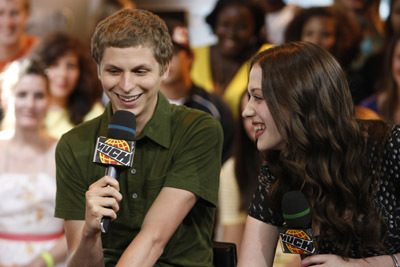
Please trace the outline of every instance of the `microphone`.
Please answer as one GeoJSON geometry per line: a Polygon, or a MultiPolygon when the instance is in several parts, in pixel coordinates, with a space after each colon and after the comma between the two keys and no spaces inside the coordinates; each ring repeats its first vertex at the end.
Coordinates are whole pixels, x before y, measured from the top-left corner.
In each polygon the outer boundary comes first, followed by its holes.
{"type": "Polygon", "coordinates": [[[299,191],[290,191],[285,193],[282,199],[282,207],[283,217],[285,221],[284,227],[280,227],[279,232],[284,253],[300,254],[302,259],[310,255],[317,253],[316,248],[316,243],[314,240],[313,232],[311,228],[311,216],[309,204],[307,199],[303,193],[299,191]]]}
{"type": "MultiPolygon", "coordinates": [[[[112,177],[118,180],[122,170],[132,167],[135,147],[135,143],[134,141],[136,130],[136,116],[131,112],[123,110],[117,110],[112,117],[108,129],[107,137],[98,137],[97,139],[93,161],[95,163],[106,167],[105,175],[112,177]]],[[[110,222],[110,217],[106,216],[101,219],[100,226],[102,233],[106,233],[110,222]]]]}

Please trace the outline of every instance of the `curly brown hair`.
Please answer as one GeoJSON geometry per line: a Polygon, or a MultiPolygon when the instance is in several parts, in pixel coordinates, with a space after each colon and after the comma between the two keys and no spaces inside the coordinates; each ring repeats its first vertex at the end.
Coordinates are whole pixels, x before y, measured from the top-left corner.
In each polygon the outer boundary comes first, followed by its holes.
{"type": "Polygon", "coordinates": [[[284,193],[291,190],[300,190],[307,196],[312,212],[313,224],[320,227],[320,240],[329,240],[333,237],[340,237],[341,242],[338,246],[340,255],[345,257],[349,255],[352,241],[358,236],[362,238],[365,248],[376,245],[381,246],[381,228],[382,216],[376,209],[372,195],[372,175],[368,172],[367,151],[367,127],[362,126],[355,117],[353,104],[345,75],[339,64],[329,52],[314,44],[302,42],[292,42],[266,50],[255,57],[252,62],[252,66],[256,64],[262,68],[262,88],[264,98],[286,146],[282,151],[264,151],[264,156],[273,174],[277,178],[270,191],[270,200],[274,211],[281,213],[280,204],[284,193]]]}

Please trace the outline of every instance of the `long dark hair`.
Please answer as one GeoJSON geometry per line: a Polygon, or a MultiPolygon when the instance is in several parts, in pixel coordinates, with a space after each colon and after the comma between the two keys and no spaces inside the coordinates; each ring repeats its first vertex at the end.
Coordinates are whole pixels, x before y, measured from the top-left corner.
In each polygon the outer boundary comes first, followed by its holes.
{"type": "Polygon", "coordinates": [[[85,116],[91,109],[95,102],[100,99],[102,91],[101,86],[96,74],[94,64],[90,59],[86,51],[89,51],[78,39],[66,33],[57,32],[59,33],[52,33],[44,37],[32,52],[32,57],[41,61],[47,68],[53,64],[61,57],[70,52],[74,53],[77,56],[79,64],[80,74],[77,84],[73,92],[69,95],[67,103],[67,109],[70,121],[76,125],[82,122],[85,116]]]}
{"type": "Polygon", "coordinates": [[[346,257],[350,255],[352,242],[359,236],[363,241],[363,247],[359,248],[361,252],[367,248],[381,245],[382,233],[382,216],[376,209],[374,202],[371,186],[374,178],[368,168],[367,153],[367,127],[361,126],[354,116],[354,107],[344,72],[330,53],[314,44],[301,42],[293,42],[269,49],[256,56],[252,63],[260,66],[262,70],[262,89],[265,100],[286,146],[282,151],[265,151],[264,155],[269,166],[276,179],[270,190],[270,200],[274,211],[281,213],[280,204],[284,193],[290,190],[300,190],[307,196],[312,212],[313,224],[320,227],[320,241],[336,240],[340,237],[338,248],[339,255],[346,257]]]}
{"type": "MultiPolygon", "coordinates": [[[[240,210],[247,211],[258,180],[257,178],[259,174],[262,162],[260,153],[258,150],[255,142],[249,138],[244,126],[242,117],[238,117],[236,120],[236,127],[234,149],[233,154],[235,162],[235,174],[239,189],[240,195],[240,210]]],[[[241,101],[239,108],[239,115],[244,108],[241,101]]],[[[241,98],[247,97],[247,91],[245,91],[241,98]]]]}

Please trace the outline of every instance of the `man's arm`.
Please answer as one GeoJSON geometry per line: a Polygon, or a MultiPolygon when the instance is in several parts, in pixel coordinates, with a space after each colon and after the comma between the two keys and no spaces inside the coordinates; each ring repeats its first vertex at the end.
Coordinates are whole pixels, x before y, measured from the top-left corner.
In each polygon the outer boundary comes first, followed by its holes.
{"type": "Polygon", "coordinates": [[[116,217],[116,212],[120,209],[118,204],[121,200],[122,196],[119,192],[119,185],[117,180],[111,177],[105,176],[91,185],[86,193],[86,208],[85,221],[73,220],[66,220],[65,225],[65,232],[67,240],[68,250],[68,262],[67,266],[72,267],[76,266],[78,267],[83,266],[87,267],[94,266],[104,266],[104,258],[102,249],[102,245],[100,227],[101,218],[108,215],[113,221],[116,217]],[[111,207],[111,209],[106,207],[111,207]]]}
{"type": "Polygon", "coordinates": [[[71,220],[65,220],[65,229],[68,247],[68,258],[67,265],[68,267],[77,266],[104,266],[101,238],[100,234],[92,236],[88,236],[84,231],[85,221],[71,220]]]}
{"type": "Polygon", "coordinates": [[[164,187],[159,194],[150,208],[144,219],[141,230],[122,255],[116,267],[127,266],[138,266],[140,267],[153,266],[161,255],[166,244],[177,228],[195,204],[198,198],[196,195],[188,191],[180,189],[168,187],[164,187]]]}

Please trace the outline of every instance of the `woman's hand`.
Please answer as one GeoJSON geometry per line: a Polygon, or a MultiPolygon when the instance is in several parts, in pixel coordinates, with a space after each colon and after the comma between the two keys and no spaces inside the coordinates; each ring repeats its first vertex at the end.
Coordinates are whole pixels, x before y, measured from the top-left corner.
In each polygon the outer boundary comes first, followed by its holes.
{"type": "Polygon", "coordinates": [[[335,267],[339,266],[343,267],[350,266],[354,267],[363,266],[360,259],[347,259],[345,260],[341,257],[336,255],[326,254],[319,254],[321,255],[316,255],[310,256],[306,258],[301,261],[301,267],[313,266],[324,267],[335,267]]]}

